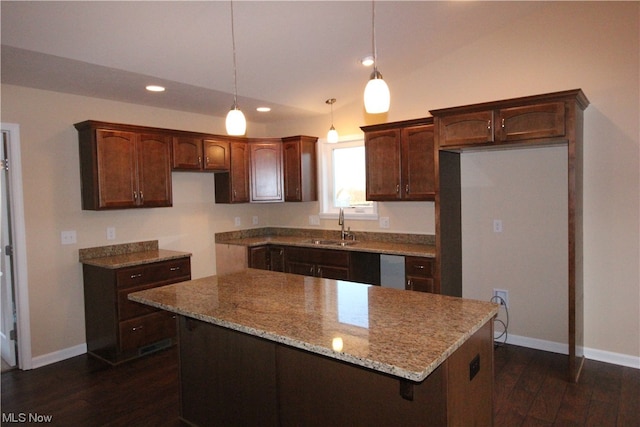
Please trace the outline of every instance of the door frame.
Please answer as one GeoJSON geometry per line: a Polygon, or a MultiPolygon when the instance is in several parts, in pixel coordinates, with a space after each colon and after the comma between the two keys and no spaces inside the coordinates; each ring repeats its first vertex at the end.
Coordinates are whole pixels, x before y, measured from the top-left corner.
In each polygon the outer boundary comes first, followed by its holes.
{"type": "Polygon", "coordinates": [[[18,368],[24,370],[32,369],[31,337],[28,283],[26,242],[24,207],[22,184],[22,175],[20,143],[20,125],[12,123],[1,123],[1,130],[8,133],[8,156],[11,161],[9,168],[9,179],[11,203],[11,215],[12,235],[14,250],[13,256],[14,270],[15,301],[17,320],[16,318],[18,355],[18,368]]]}

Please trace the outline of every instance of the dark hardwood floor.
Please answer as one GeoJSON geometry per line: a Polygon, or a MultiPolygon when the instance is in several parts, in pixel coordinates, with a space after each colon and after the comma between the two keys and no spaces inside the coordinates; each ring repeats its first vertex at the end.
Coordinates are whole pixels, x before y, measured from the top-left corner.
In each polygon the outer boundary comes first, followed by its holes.
{"type": "MultiPolygon", "coordinates": [[[[2,425],[8,424],[10,414],[17,418],[20,413],[52,416],[52,425],[67,426],[179,426],[178,407],[177,353],[175,347],[117,367],[111,367],[85,355],[30,371],[13,371],[1,374],[2,425]]],[[[495,426],[617,426],[640,427],[640,370],[587,360],[579,384],[567,383],[565,379],[566,356],[513,346],[503,346],[495,350],[495,426]]]]}

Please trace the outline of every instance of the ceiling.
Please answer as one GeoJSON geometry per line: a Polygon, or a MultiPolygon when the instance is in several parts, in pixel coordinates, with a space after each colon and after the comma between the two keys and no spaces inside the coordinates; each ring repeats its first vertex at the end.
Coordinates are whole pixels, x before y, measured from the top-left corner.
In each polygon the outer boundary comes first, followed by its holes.
{"type": "MultiPolygon", "coordinates": [[[[3,83],[224,117],[233,102],[233,66],[230,7],[229,1],[67,1],[3,1],[1,6],[1,79],[3,83]],[[143,88],[148,84],[160,84],[168,89],[162,93],[149,93],[143,88]]],[[[237,0],[233,3],[237,62],[238,102],[249,121],[260,122],[300,119],[329,113],[325,99],[338,98],[333,110],[338,111],[341,104],[360,102],[371,69],[362,66],[358,59],[372,53],[372,3],[368,1],[249,1],[237,0]],[[271,106],[271,113],[256,113],[257,106],[271,106]]],[[[391,87],[394,81],[483,36],[545,7],[545,2],[377,1],[375,19],[379,69],[391,87]]]]}

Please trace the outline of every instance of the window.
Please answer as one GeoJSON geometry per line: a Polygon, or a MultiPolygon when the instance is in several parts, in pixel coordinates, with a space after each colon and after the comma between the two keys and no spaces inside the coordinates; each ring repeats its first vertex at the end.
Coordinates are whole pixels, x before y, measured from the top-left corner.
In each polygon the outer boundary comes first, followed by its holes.
{"type": "Polygon", "coordinates": [[[362,219],[377,219],[377,207],[375,203],[366,200],[366,181],[364,140],[362,135],[345,138],[336,144],[330,144],[325,141],[320,141],[320,169],[321,173],[320,198],[320,216],[327,218],[337,217],[340,208],[344,209],[346,216],[362,219]]]}

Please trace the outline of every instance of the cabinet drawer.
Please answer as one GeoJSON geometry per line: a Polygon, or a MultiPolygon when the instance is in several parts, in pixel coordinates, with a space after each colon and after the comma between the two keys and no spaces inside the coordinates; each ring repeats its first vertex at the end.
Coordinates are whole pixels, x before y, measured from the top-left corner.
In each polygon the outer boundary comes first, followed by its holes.
{"type": "Polygon", "coordinates": [[[433,278],[433,259],[425,257],[405,257],[405,275],[410,276],[426,278],[433,278]]]}
{"type": "Polygon", "coordinates": [[[134,349],[164,339],[176,336],[176,320],[174,314],[163,311],[159,311],[155,313],[121,322],[119,323],[120,350],[123,351],[134,349]]]}
{"type": "Polygon", "coordinates": [[[189,258],[183,258],[179,259],[127,268],[117,271],[117,287],[122,288],[146,284],[154,282],[162,282],[167,281],[185,276],[186,277],[190,276],[190,262],[189,258]]]}
{"type": "Polygon", "coordinates": [[[121,321],[155,312],[157,309],[153,307],[135,302],[128,299],[130,293],[152,288],[157,286],[153,283],[133,288],[129,288],[125,290],[118,290],[117,295],[118,319],[121,321]]]}

